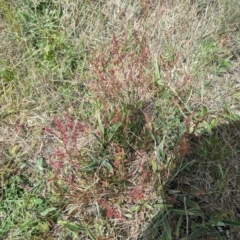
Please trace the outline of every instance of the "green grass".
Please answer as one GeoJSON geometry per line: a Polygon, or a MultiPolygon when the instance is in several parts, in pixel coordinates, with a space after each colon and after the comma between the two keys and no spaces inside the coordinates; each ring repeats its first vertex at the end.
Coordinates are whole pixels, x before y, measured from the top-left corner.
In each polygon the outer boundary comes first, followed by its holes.
{"type": "Polygon", "coordinates": [[[189,1],[185,0],[167,1],[66,1],[0,0],[0,132],[0,181],[0,239],[9,239],[195,239],[239,239],[239,160],[239,85],[240,43],[239,30],[240,14],[238,1],[219,0],[215,1],[189,1]],[[226,227],[222,234],[218,227],[226,227]]]}

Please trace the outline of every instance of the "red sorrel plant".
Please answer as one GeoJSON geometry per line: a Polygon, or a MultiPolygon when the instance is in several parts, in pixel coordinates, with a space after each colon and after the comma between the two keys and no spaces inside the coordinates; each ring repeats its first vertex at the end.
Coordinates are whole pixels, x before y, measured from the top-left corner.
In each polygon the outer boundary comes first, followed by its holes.
{"type": "MultiPolygon", "coordinates": [[[[102,51],[96,53],[91,66],[92,78],[87,84],[93,96],[95,102],[100,103],[100,112],[98,115],[98,123],[100,118],[99,115],[101,115],[101,129],[112,129],[118,126],[118,132],[114,135],[123,137],[117,140],[117,143],[121,143],[125,140],[134,145],[135,140],[140,138],[142,133],[142,129],[146,123],[143,109],[147,102],[151,99],[152,77],[149,71],[150,65],[148,54],[148,50],[145,46],[144,42],[139,43],[139,50],[136,46],[132,51],[122,44],[120,44],[115,35],[113,35],[111,45],[102,51]]],[[[102,135],[102,139],[106,137],[102,135]]],[[[103,130],[101,133],[103,135],[103,130]]]]}
{"type": "Polygon", "coordinates": [[[117,207],[111,206],[110,206],[106,199],[99,199],[98,201],[100,205],[106,212],[106,217],[109,219],[120,219],[124,220],[126,218],[120,213],[120,209],[115,208],[117,207]]]}
{"type": "Polygon", "coordinates": [[[87,126],[73,119],[69,114],[65,114],[61,120],[56,116],[53,117],[53,126],[49,127],[45,127],[45,131],[53,136],[58,139],[59,143],[52,154],[49,159],[49,163],[56,176],[64,176],[64,180],[72,182],[73,180],[73,172],[78,171],[81,167],[80,161],[81,157],[80,153],[78,149],[78,139],[86,134],[89,130],[87,126]]]}
{"type": "Polygon", "coordinates": [[[146,69],[150,67],[148,55],[148,49],[144,45],[144,43],[140,43],[141,48],[138,53],[136,50],[130,51],[123,49],[120,44],[115,35],[113,35],[112,42],[109,48],[96,54],[92,66],[92,70],[94,79],[88,83],[89,88],[101,103],[105,106],[111,103],[116,107],[122,104],[137,106],[140,101],[145,101],[152,84],[151,75],[146,69]]]}
{"type": "Polygon", "coordinates": [[[136,203],[143,198],[145,193],[144,192],[143,187],[139,186],[134,187],[133,189],[129,194],[129,195],[131,199],[132,203],[136,203]]]}

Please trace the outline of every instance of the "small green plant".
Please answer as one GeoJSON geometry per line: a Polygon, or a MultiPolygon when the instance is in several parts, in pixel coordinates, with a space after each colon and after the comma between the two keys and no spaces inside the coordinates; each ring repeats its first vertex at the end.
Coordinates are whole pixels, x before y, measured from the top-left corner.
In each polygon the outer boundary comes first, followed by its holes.
{"type": "Polygon", "coordinates": [[[3,238],[9,237],[10,238],[27,238],[41,236],[45,236],[49,233],[53,223],[56,222],[59,215],[62,203],[58,201],[53,200],[50,195],[45,195],[41,192],[46,182],[39,179],[38,182],[30,182],[32,180],[23,175],[11,175],[8,179],[4,181],[4,188],[2,189],[2,193],[0,207],[1,218],[0,237],[3,238]],[[33,186],[36,184],[37,187],[33,186]]]}

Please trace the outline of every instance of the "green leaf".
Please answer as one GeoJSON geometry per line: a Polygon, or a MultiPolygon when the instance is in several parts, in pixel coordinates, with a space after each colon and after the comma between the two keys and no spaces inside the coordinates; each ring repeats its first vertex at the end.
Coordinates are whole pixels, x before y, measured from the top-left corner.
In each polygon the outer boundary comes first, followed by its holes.
{"type": "Polygon", "coordinates": [[[92,171],[98,168],[99,164],[98,162],[95,162],[91,164],[82,168],[81,169],[82,172],[87,172],[92,171]]]}
{"type": "Polygon", "coordinates": [[[118,124],[113,125],[110,130],[111,131],[107,132],[107,139],[108,143],[110,143],[113,137],[119,128],[122,124],[120,123],[116,123],[118,124]]]}
{"type": "Polygon", "coordinates": [[[201,113],[202,117],[206,115],[208,111],[207,107],[205,106],[203,106],[202,111],[201,113]]]}
{"type": "Polygon", "coordinates": [[[154,207],[148,204],[149,203],[144,203],[144,206],[151,210],[154,210],[154,207]]]}
{"type": "Polygon", "coordinates": [[[58,221],[58,224],[64,226],[73,231],[77,231],[84,232],[86,231],[86,228],[85,227],[78,224],[72,222],[62,221],[58,221]]]}
{"type": "Polygon", "coordinates": [[[100,131],[103,137],[104,135],[105,137],[105,129],[102,123],[100,116],[100,112],[98,111],[97,110],[96,115],[98,122],[100,131]]]}
{"type": "Polygon", "coordinates": [[[130,208],[130,211],[133,212],[138,211],[140,207],[139,205],[135,206],[134,206],[130,208]]]}
{"type": "Polygon", "coordinates": [[[176,228],[176,236],[179,237],[180,233],[180,229],[182,222],[182,215],[180,215],[180,216],[177,223],[176,228]]]}
{"type": "Polygon", "coordinates": [[[107,159],[103,161],[102,164],[104,166],[109,170],[112,175],[114,173],[112,165],[109,163],[107,159]]]}
{"type": "Polygon", "coordinates": [[[229,170],[229,168],[226,169],[225,174],[223,171],[222,167],[220,163],[218,163],[218,166],[222,179],[226,179],[225,178],[229,170]]]}
{"type": "Polygon", "coordinates": [[[164,230],[160,239],[161,240],[171,240],[168,238],[168,234],[166,230],[164,230]]]}
{"type": "MultiPolygon", "coordinates": [[[[188,209],[187,212],[188,215],[193,216],[201,216],[199,217],[203,216],[203,212],[202,211],[198,209],[195,209],[191,208],[193,209],[188,209]]],[[[170,211],[173,213],[180,215],[186,215],[186,211],[185,210],[177,209],[171,209],[170,211]]]]}
{"type": "Polygon", "coordinates": [[[159,65],[157,59],[155,59],[155,80],[157,84],[161,87],[165,86],[164,85],[164,84],[161,77],[159,65]]]}
{"type": "Polygon", "coordinates": [[[133,217],[133,215],[128,213],[129,214],[124,214],[124,216],[130,219],[134,218],[133,217]]]}
{"type": "Polygon", "coordinates": [[[58,208],[54,207],[50,207],[52,208],[48,208],[39,214],[42,216],[45,216],[49,213],[56,210],[58,208]]]}
{"type": "Polygon", "coordinates": [[[220,163],[218,163],[218,167],[222,178],[224,178],[224,174],[220,163]]]}
{"type": "Polygon", "coordinates": [[[87,225],[86,227],[86,231],[88,235],[89,235],[92,240],[96,240],[96,238],[93,234],[89,227],[87,225]]]}
{"type": "Polygon", "coordinates": [[[45,233],[49,231],[50,227],[49,229],[49,225],[48,222],[40,222],[39,224],[38,222],[37,228],[41,233],[45,233]]]}
{"type": "Polygon", "coordinates": [[[215,234],[218,240],[223,240],[221,236],[220,236],[218,232],[214,227],[210,225],[209,227],[211,231],[211,232],[215,234]]]}
{"type": "Polygon", "coordinates": [[[210,125],[212,130],[217,124],[217,120],[216,119],[212,119],[210,125]]]}
{"type": "Polygon", "coordinates": [[[180,240],[190,240],[195,239],[201,236],[202,236],[202,235],[205,231],[206,230],[205,227],[201,227],[195,231],[186,237],[185,237],[180,240]]]}
{"type": "Polygon", "coordinates": [[[87,155],[95,162],[100,162],[99,159],[98,159],[93,155],[90,153],[87,155]]]}
{"type": "Polygon", "coordinates": [[[167,218],[167,215],[165,214],[162,219],[162,220],[166,234],[167,234],[167,239],[170,240],[172,239],[172,230],[170,226],[169,222],[167,218]]]}
{"type": "Polygon", "coordinates": [[[92,133],[98,141],[102,147],[103,143],[104,144],[102,140],[99,138],[97,134],[93,133],[92,133]]]}
{"type": "Polygon", "coordinates": [[[155,151],[157,159],[158,162],[161,163],[165,161],[165,157],[166,157],[164,149],[165,141],[165,136],[160,143],[160,144],[155,147],[155,151]]]}
{"type": "Polygon", "coordinates": [[[154,207],[162,209],[170,208],[174,206],[172,205],[166,204],[160,203],[162,204],[154,204],[154,207]]]}
{"type": "MultiPolygon", "coordinates": [[[[200,209],[199,205],[191,200],[189,198],[185,197],[185,201],[187,206],[192,208],[199,209],[200,209]]],[[[184,197],[180,196],[176,197],[179,198],[177,199],[184,203],[184,197]]]]}
{"type": "Polygon", "coordinates": [[[43,200],[41,198],[33,197],[30,199],[30,201],[33,205],[37,204],[35,205],[39,205],[43,203],[43,200]]]}
{"type": "Polygon", "coordinates": [[[10,150],[9,148],[9,152],[10,156],[15,156],[17,153],[19,149],[19,147],[20,146],[17,145],[13,146],[10,150]]]}
{"type": "Polygon", "coordinates": [[[157,164],[155,160],[152,160],[152,169],[155,174],[156,172],[158,169],[158,168],[157,164]]]}
{"type": "Polygon", "coordinates": [[[222,220],[221,222],[225,224],[226,225],[239,227],[240,225],[240,221],[234,221],[222,220]]]}
{"type": "Polygon", "coordinates": [[[186,211],[185,210],[177,209],[171,209],[170,212],[180,215],[186,215],[186,211]]]}
{"type": "Polygon", "coordinates": [[[192,208],[187,210],[188,214],[189,215],[198,216],[202,217],[204,215],[202,211],[199,209],[192,208]]]}
{"type": "Polygon", "coordinates": [[[43,158],[39,158],[38,157],[36,166],[38,170],[43,171],[44,170],[43,165],[43,158]]]}

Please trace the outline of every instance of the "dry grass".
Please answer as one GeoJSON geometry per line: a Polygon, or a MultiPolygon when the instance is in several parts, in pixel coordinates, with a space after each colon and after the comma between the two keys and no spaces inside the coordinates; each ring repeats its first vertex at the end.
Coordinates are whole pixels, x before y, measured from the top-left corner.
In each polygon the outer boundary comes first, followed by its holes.
{"type": "MultiPolygon", "coordinates": [[[[1,190],[0,217],[2,221],[0,236],[5,239],[96,239],[180,239],[199,231],[199,239],[211,239],[217,235],[214,229],[220,222],[229,221],[237,226],[239,220],[238,195],[239,173],[239,59],[240,45],[239,28],[240,14],[237,0],[199,1],[128,1],[48,1],[38,2],[33,0],[9,1],[0,0],[1,31],[0,36],[0,138],[1,190]],[[187,215],[189,203],[194,211],[193,215],[187,215]]],[[[240,238],[237,231],[233,226],[228,234],[230,239],[240,238]]]]}

